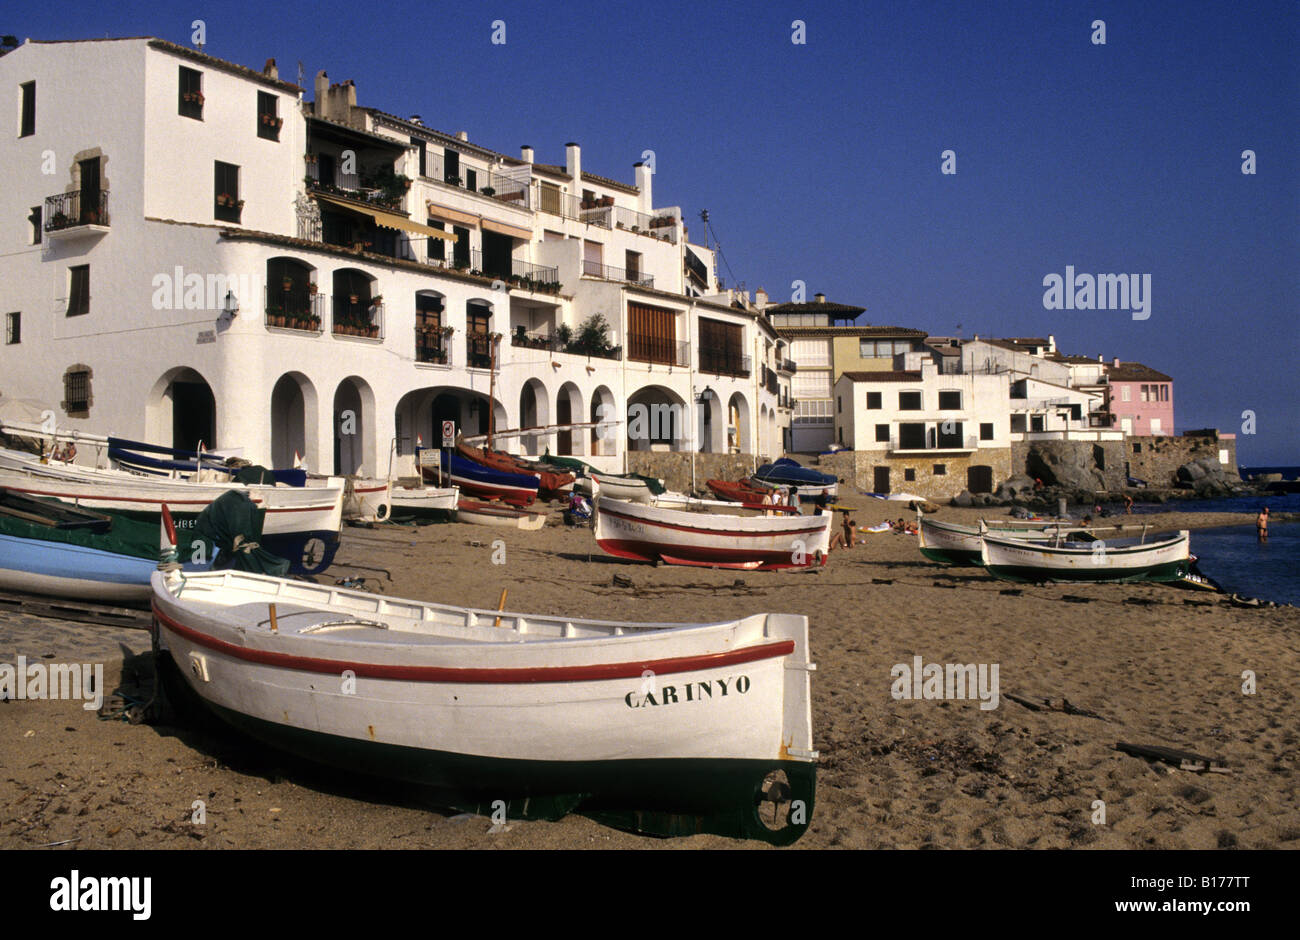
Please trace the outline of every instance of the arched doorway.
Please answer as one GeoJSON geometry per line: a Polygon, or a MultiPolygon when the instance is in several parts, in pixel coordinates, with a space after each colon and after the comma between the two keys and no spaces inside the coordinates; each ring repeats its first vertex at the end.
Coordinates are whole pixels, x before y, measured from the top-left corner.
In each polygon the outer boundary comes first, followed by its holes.
{"type": "Polygon", "coordinates": [[[746,397],[738,392],[732,395],[728,404],[728,437],[727,444],[730,452],[747,453],[755,453],[754,444],[752,440],[749,406],[746,397]]]}
{"type": "Polygon", "coordinates": [[[628,399],[626,440],[628,451],[685,451],[690,447],[688,422],[693,417],[681,396],[662,386],[648,386],[639,390],[628,399]]]}
{"type": "Polygon", "coordinates": [[[273,467],[285,468],[292,467],[295,455],[300,455],[309,469],[320,469],[318,457],[315,453],[317,410],[317,394],[313,383],[300,372],[289,372],[281,376],[273,388],[271,396],[271,458],[273,467]]]}
{"type": "Polygon", "coordinates": [[[216,415],[215,397],[209,384],[201,374],[189,367],[178,367],[168,371],[155,383],[146,406],[146,424],[150,443],[170,441],[170,447],[194,451],[200,442],[208,450],[217,448],[216,415]]]}
{"type": "MultiPolygon", "coordinates": [[[[566,382],[561,387],[557,396],[556,423],[562,425],[582,422],[583,411],[581,394],[575,383],[566,382]]],[[[582,445],[585,437],[580,431],[562,430],[556,433],[556,454],[565,456],[582,455],[582,445]]]]}
{"type": "Polygon", "coordinates": [[[335,392],[333,406],[334,474],[347,474],[376,475],[379,470],[376,461],[373,421],[374,409],[374,396],[369,384],[359,377],[351,376],[341,381],[335,392]]]}
{"type": "MultiPolygon", "coordinates": [[[[545,386],[537,378],[531,378],[524,385],[520,392],[519,429],[543,427],[551,423],[549,399],[545,386]]],[[[547,435],[520,437],[520,446],[524,454],[538,456],[545,450],[547,435]]]]}
{"type": "MultiPolygon", "coordinates": [[[[594,391],[591,399],[589,421],[594,423],[614,420],[616,416],[616,407],[613,393],[603,384],[594,391]]],[[[602,428],[592,427],[589,437],[589,455],[594,456],[612,456],[616,453],[617,433],[614,427],[602,428]]]]}
{"type": "Polygon", "coordinates": [[[697,419],[696,443],[700,453],[719,453],[726,451],[726,432],[725,415],[721,399],[715,391],[706,386],[696,403],[697,419]]]}

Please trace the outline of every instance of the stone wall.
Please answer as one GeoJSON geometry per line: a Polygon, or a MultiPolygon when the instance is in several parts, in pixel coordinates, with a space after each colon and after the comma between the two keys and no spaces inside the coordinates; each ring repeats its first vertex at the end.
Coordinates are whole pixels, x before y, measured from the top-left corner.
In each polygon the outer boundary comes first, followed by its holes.
{"type": "MultiPolygon", "coordinates": [[[[628,451],[627,456],[629,472],[663,479],[668,490],[686,493],[691,492],[691,452],[670,452],[628,451]]],[[[756,468],[755,459],[752,455],[740,454],[696,453],[694,457],[696,489],[701,492],[707,491],[706,480],[711,479],[735,480],[750,477],[756,468]]],[[[768,461],[761,459],[758,465],[768,461]]]]}
{"type": "Polygon", "coordinates": [[[969,488],[968,469],[973,466],[990,467],[992,489],[1012,475],[1012,457],[1010,448],[982,448],[972,454],[950,454],[915,456],[887,456],[884,452],[862,451],[844,451],[819,457],[815,467],[846,481],[841,489],[842,496],[854,495],[855,491],[875,492],[875,467],[880,466],[888,467],[890,491],[894,493],[906,492],[937,500],[948,500],[969,488]],[[935,466],[943,466],[944,472],[936,475],[935,466]],[[913,479],[907,479],[909,470],[913,479]]]}
{"type": "Polygon", "coordinates": [[[1234,476],[1238,473],[1235,437],[1222,438],[1215,432],[1203,434],[1193,434],[1176,437],[1168,436],[1132,436],[1127,439],[1125,456],[1130,468],[1130,475],[1144,481],[1153,486],[1174,486],[1177,468],[1189,462],[1207,457],[1217,460],[1221,449],[1228,451],[1228,461],[1223,468],[1234,476]]]}

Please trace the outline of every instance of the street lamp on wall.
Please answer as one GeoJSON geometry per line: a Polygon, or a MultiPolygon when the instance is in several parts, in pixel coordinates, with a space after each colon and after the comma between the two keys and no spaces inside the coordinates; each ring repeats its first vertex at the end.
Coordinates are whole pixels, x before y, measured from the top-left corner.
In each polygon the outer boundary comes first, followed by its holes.
{"type": "Polygon", "coordinates": [[[228,290],[225,296],[223,307],[223,312],[228,318],[233,319],[239,313],[239,307],[237,299],[232,290],[228,290]]]}

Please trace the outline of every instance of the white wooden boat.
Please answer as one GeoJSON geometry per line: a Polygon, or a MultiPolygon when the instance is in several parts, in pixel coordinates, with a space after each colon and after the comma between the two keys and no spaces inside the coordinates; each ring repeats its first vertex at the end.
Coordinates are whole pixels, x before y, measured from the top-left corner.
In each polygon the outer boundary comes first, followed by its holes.
{"type": "MultiPolygon", "coordinates": [[[[920,550],[924,556],[934,561],[957,565],[979,566],[983,564],[981,553],[982,537],[980,527],[933,520],[917,512],[918,541],[920,550]]],[[[1059,523],[1013,523],[995,526],[984,523],[992,534],[1009,539],[1043,539],[1058,536],[1067,537],[1072,533],[1090,531],[1082,527],[1059,523]]]]}
{"type": "Polygon", "coordinates": [[[589,477],[591,481],[591,494],[594,499],[603,495],[613,499],[648,504],[652,501],[652,494],[646,482],[638,478],[605,474],[590,473],[589,477]]]}
{"type": "Polygon", "coordinates": [[[682,511],[612,499],[603,495],[595,500],[595,537],[599,546],[610,555],[639,560],[711,567],[751,569],[769,569],[824,564],[828,552],[833,515],[741,516],[682,511]]]}
{"type": "Polygon", "coordinates": [[[181,528],[191,526],[204,507],[231,489],[245,491],[257,507],[267,510],[260,542],[268,551],[290,561],[293,572],[314,574],[328,567],[338,546],[345,486],[342,478],[331,478],[317,486],[301,487],[239,484],[228,482],[199,483],[139,476],[125,471],[90,467],[52,460],[44,464],[30,454],[0,448],[0,486],[28,495],[57,498],[87,508],[119,512],[156,522],[160,517],[162,505],[167,503],[181,528]]]}
{"type": "Polygon", "coordinates": [[[651,498],[650,504],[662,508],[690,511],[699,511],[730,515],[737,515],[757,513],[789,514],[798,513],[797,508],[781,504],[770,505],[757,502],[745,502],[691,497],[684,494],[673,492],[667,492],[651,498]]]}
{"type": "Polygon", "coordinates": [[[523,530],[537,530],[545,527],[547,512],[534,512],[503,504],[469,499],[461,497],[457,505],[457,522],[512,528],[523,530]]]}
{"type": "Polygon", "coordinates": [[[254,736],[318,762],[416,782],[440,789],[448,806],[486,813],[500,800],[510,816],[554,818],[575,810],[613,824],[664,835],[707,831],[786,844],[799,837],[813,814],[816,752],[812,744],[807,617],[761,613],[718,624],[622,623],[471,609],[395,599],[305,582],[230,572],[186,576],[158,571],[152,582],[156,640],[168,656],[160,665],[169,694],[194,695],[221,718],[254,736]],[[785,774],[792,810],[768,823],[758,804],[765,794],[773,798],[772,774],[785,774]]]}
{"type": "Polygon", "coordinates": [[[423,486],[408,487],[393,483],[391,490],[391,515],[451,519],[455,519],[460,492],[457,487],[442,488],[423,486]]]}
{"type": "Polygon", "coordinates": [[[1174,534],[1148,541],[1144,539],[1098,539],[1091,542],[1067,542],[1061,539],[1041,540],[1014,539],[983,532],[981,555],[984,567],[997,578],[1025,582],[1062,581],[1117,582],[1181,580],[1190,571],[1189,534],[1186,529],[1174,534]]]}

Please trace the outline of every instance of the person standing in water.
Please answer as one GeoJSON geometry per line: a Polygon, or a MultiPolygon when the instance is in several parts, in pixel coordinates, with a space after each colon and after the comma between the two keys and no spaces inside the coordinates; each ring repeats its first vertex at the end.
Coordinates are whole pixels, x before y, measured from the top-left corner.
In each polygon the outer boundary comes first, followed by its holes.
{"type": "Polygon", "coordinates": [[[1268,542],[1268,527],[1269,509],[1266,505],[1261,511],[1256,520],[1258,539],[1261,542],[1268,542]]]}

